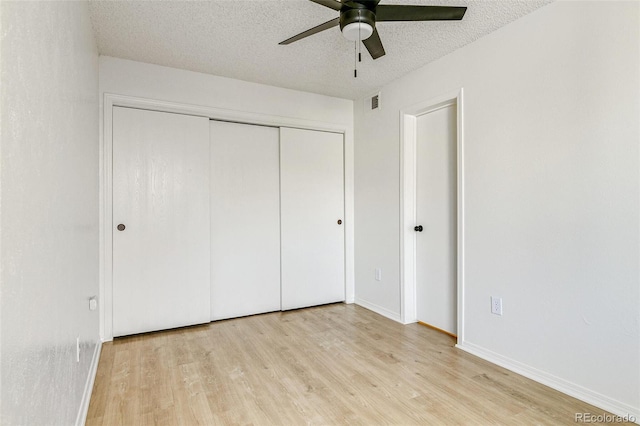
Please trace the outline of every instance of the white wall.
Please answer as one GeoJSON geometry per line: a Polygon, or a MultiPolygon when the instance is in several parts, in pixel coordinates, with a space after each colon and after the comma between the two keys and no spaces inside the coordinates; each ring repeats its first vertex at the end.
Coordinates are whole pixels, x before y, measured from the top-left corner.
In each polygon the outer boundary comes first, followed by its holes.
{"type": "Polygon", "coordinates": [[[0,267],[1,291],[1,424],[71,424],[76,421],[98,338],[98,313],[89,311],[88,298],[98,292],[98,55],[85,2],[15,2],[1,1],[0,6],[2,34],[1,51],[1,82],[2,86],[1,115],[0,267]],[[81,342],[80,363],[76,362],[76,339],[79,335],[81,342]]]}
{"type": "Polygon", "coordinates": [[[100,93],[111,93],[200,106],[310,120],[352,126],[353,122],[353,101],[238,80],[105,56],[100,56],[100,93]]]}
{"type": "MultiPolygon", "coordinates": [[[[100,67],[99,79],[101,106],[105,94],[111,94],[174,103],[183,105],[227,111],[229,115],[240,114],[259,118],[268,117],[270,122],[282,118],[283,122],[291,123],[302,122],[317,123],[323,128],[341,128],[345,130],[345,253],[347,258],[345,275],[346,281],[346,301],[352,303],[354,298],[353,237],[354,232],[353,207],[353,101],[286,89],[210,75],[105,56],[101,56],[99,61],[100,67]]],[[[109,323],[109,280],[108,275],[102,289],[105,293],[105,317],[101,329],[101,335],[107,339],[111,338],[109,323]]],[[[101,126],[103,116],[101,111],[101,126]]]]}
{"type": "Polygon", "coordinates": [[[464,87],[465,199],[465,340],[462,346],[494,361],[500,361],[608,409],[640,414],[640,303],[639,238],[640,4],[636,2],[556,2],[382,88],[382,111],[364,112],[362,100],[355,103],[356,299],[392,316],[400,314],[399,251],[399,110],[464,87]],[[490,314],[490,295],[504,298],[504,317],[490,314]],[[375,267],[382,268],[383,282],[374,281],[375,267]]]}

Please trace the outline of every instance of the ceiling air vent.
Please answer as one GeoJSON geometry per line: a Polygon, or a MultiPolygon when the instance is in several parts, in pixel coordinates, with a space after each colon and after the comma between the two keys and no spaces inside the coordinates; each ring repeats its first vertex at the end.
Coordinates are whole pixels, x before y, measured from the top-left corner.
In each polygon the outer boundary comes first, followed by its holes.
{"type": "Polygon", "coordinates": [[[372,111],[381,109],[381,105],[380,92],[378,92],[364,98],[364,111],[366,112],[370,112],[372,111]]]}
{"type": "Polygon", "coordinates": [[[375,110],[380,108],[379,99],[380,101],[379,97],[380,97],[379,93],[371,97],[371,110],[375,110]]]}

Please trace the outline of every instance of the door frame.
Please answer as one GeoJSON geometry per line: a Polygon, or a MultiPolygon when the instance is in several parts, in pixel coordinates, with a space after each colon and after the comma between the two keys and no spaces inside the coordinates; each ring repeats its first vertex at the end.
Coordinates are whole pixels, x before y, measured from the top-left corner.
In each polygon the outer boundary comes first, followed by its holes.
{"type": "Polygon", "coordinates": [[[400,169],[401,181],[400,196],[401,200],[400,213],[401,317],[402,323],[407,324],[417,322],[416,291],[416,256],[417,240],[416,233],[413,228],[417,222],[416,196],[417,192],[417,166],[416,162],[417,138],[417,117],[449,105],[456,105],[457,133],[456,137],[457,159],[457,301],[457,333],[458,345],[464,341],[464,201],[464,143],[463,120],[463,88],[430,99],[407,107],[400,111],[400,150],[401,160],[400,169]]]}
{"type": "Polygon", "coordinates": [[[112,140],[113,110],[114,106],[199,116],[216,120],[276,127],[288,127],[337,133],[343,134],[344,206],[345,260],[345,303],[355,303],[354,246],[354,146],[353,127],[345,125],[273,115],[178,103],[109,93],[104,93],[101,115],[100,148],[100,254],[99,286],[100,328],[100,335],[103,342],[113,340],[113,267],[112,212],[113,198],[112,187],[113,145],[112,140]]]}

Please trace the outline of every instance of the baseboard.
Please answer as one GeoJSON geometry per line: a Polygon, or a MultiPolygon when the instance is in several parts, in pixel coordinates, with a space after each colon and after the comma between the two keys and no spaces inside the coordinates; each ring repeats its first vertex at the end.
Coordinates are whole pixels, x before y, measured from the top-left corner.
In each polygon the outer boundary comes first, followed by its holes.
{"type": "MultiPolygon", "coordinates": [[[[631,406],[558,377],[496,353],[476,345],[462,342],[455,347],[535,381],[606,411],[618,416],[630,418],[629,420],[640,424],[640,408],[631,406]]],[[[598,415],[603,413],[593,413],[591,414],[598,415]]]]}
{"type": "Polygon", "coordinates": [[[356,298],[354,303],[374,312],[397,322],[403,323],[402,322],[400,314],[396,313],[372,303],[358,298],[356,298]]]}
{"type": "Polygon", "coordinates": [[[81,403],[76,422],[76,426],[84,426],[86,421],[90,401],[94,383],[95,381],[102,345],[102,341],[99,339],[95,346],[93,355],[81,403]]]}

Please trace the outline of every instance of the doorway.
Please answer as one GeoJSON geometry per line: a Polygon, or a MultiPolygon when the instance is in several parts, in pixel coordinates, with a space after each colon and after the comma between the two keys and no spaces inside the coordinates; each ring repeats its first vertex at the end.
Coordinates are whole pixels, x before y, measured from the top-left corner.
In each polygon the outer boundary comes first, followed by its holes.
{"type": "Polygon", "coordinates": [[[457,208],[456,191],[457,162],[456,153],[456,114],[455,103],[451,102],[417,117],[416,136],[416,222],[414,228],[416,235],[416,319],[421,323],[454,336],[456,332],[456,236],[457,232],[456,219],[457,208]]]}
{"type": "Polygon", "coordinates": [[[458,337],[458,344],[463,342],[464,322],[464,177],[462,89],[455,91],[401,110],[401,292],[402,304],[401,315],[403,323],[422,322],[458,337]]]}

